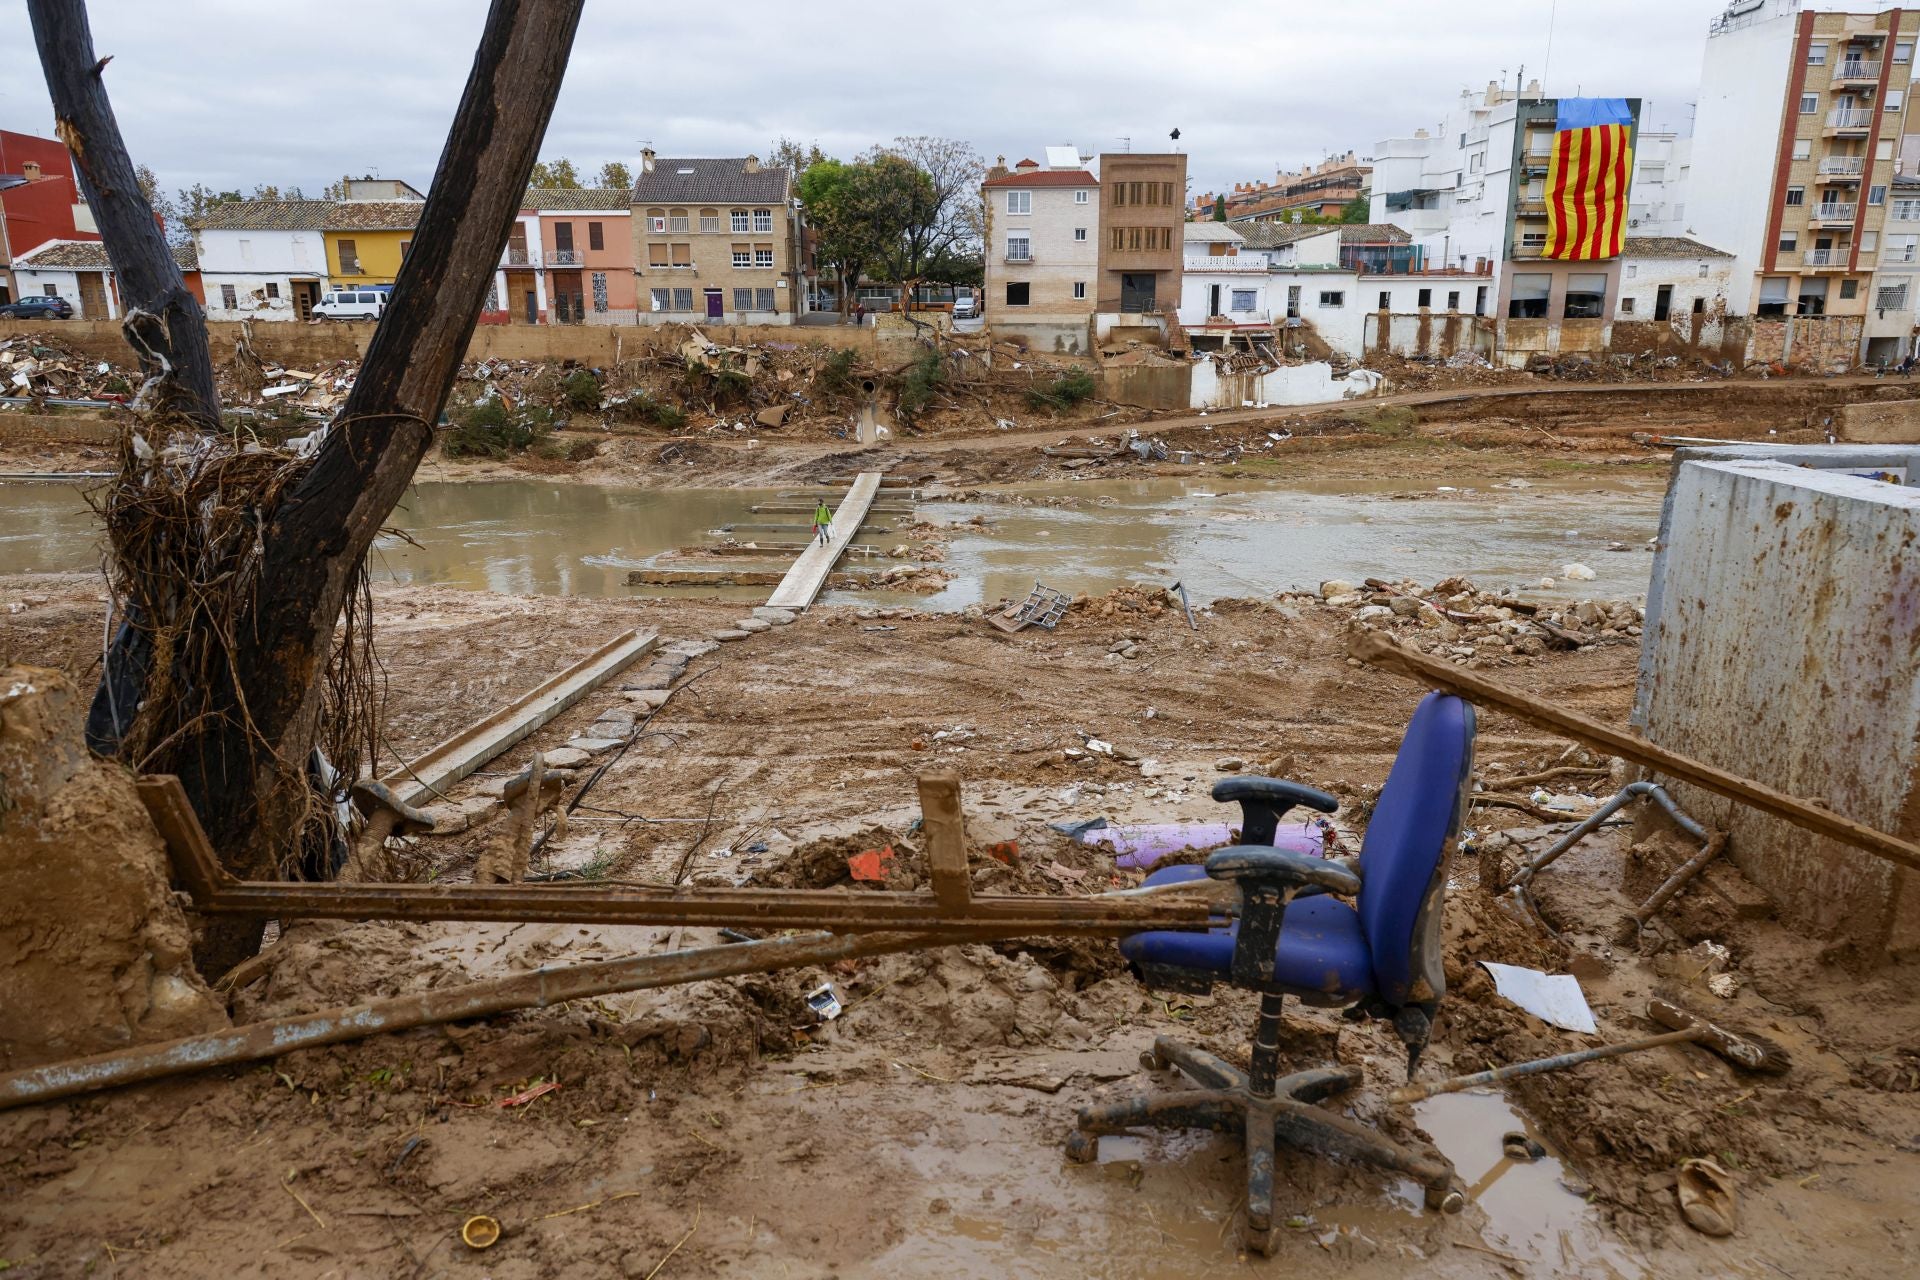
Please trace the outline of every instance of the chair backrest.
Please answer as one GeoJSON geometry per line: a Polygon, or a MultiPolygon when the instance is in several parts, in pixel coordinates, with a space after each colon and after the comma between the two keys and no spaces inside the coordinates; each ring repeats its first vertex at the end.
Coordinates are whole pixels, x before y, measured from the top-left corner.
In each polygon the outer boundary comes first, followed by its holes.
{"type": "Polygon", "coordinates": [[[1443,982],[1439,975],[1439,905],[1443,891],[1441,859],[1462,821],[1472,771],[1475,716],[1471,705],[1456,697],[1435,692],[1424,697],[1409,724],[1366,831],[1358,865],[1364,882],[1356,904],[1370,952],[1377,993],[1391,1004],[1437,999],[1443,982]],[[1431,994],[1414,991],[1423,978],[1431,994]]]}

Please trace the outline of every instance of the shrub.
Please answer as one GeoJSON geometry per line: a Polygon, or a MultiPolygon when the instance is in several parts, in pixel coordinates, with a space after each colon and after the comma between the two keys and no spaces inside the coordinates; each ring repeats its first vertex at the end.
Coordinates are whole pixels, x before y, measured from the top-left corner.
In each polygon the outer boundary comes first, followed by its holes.
{"type": "Polygon", "coordinates": [[[853,390],[856,385],[854,371],[857,361],[857,353],[850,349],[837,349],[828,354],[820,364],[815,376],[816,383],[822,391],[831,394],[841,394],[853,390]]]}
{"type": "Polygon", "coordinates": [[[946,380],[947,373],[944,361],[937,350],[928,347],[920,354],[901,376],[898,398],[898,412],[903,421],[912,422],[929,406],[939,388],[946,380]]]}
{"type": "Polygon", "coordinates": [[[568,374],[562,385],[565,401],[571,408],[582,411],[597,411],[602,405],[602,388],[599,378],[588,369],[580,368],[568,374]]]}
{"type": "Polygon", "coordinates": [[[1036,385],[1028,389],[1026,396],[1029,407],[1034,410],[1067,409],[1093,396],[1098,387],[1091,373],[1082,369],[1075,369],[1044,385],[1036,385]]]}
{"type": "Polygon", "coordinates": [[[686,414],[677,406],[657,400],[643,390],[608,405],[608,416],[612,421],[631,424],[649,424],[670,430],[678,429],[686,424],[686,414]]]}
{"type": "Polygon", "coordinates": [[[443,448],[449,457],[479,457],[502,459],[528,448],[543,433],[530,421],[516,419],[498,399],[458,405],[448,413],[452,425],[444,437],[443,448]]]}

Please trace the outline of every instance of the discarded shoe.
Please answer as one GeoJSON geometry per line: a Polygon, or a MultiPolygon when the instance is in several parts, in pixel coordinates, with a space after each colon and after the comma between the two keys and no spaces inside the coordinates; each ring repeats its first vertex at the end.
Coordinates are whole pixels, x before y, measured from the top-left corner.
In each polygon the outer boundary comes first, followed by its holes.
{"type": "Polygon", "coordinates": [[[1713,1160],[1694,1157],[1683,1162],[1677,1178],[1676,1191],[1682,1216],[1690,1226],[1710,1236],[1722,1237],[1732,1235],[1735,1229],[1735,1196],[1731,1176],[1713,1160]]]}

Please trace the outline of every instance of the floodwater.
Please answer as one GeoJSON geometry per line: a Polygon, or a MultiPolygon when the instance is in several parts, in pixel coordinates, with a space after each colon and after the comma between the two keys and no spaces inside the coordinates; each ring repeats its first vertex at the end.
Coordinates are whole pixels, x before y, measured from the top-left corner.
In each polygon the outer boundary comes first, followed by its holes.
{"type": "MultiPolygon", "coordinates": [[[[1184,584],[1193,602],[1311,587],[1328,578],[1410,577],[1427,584],[1458,572],[1486,586],[1515,585],[1537,595],[1638,597],[1646,587],[1664,480],[1650,474],[1533,481],[1525,487],[1432,487],[1413,475],[1354,481],[1209,481],[1205,477],[1071,482],[1010,490],[1020,502],[922,502],[915,516],[959,527],[947,549],[952,583],[931,597],[832,592],[828,602],[915,603],[938,610],[1024,595],[1036,581],[1069,593],[1103,593],[1126,583],[1184,584]],[[1596,570],[1594,581],[1565,582],[1561,567],[1577,561],[1596,570]],[[1536,587],[1548,575],[1557,579],[1552,591],[1536,587]]],[[[381,579],[519,594],[617,596],[662,590],[627,586],[627,570],[652,565],[664,551],[709,540],[712,530],[731,522],[804,523],[805,514],[751,514],[750,506],[774,497],[774,489],[642,489],[527,480],[425,483],[412,487],[390,523],[417,544],[390,535],[376,545],[373,572],[381,579]]],[[[85,571],[99,565],[99,530],[80,490],[68,485],[0,484],[0,572],[85,571]]],[[[893,540],[883,530],[900,517],[876,516],[862,542],[882,547],[893,540]]],[[[803,527],[787,532],[739,531],[739,539],[802,541],[803,527]]],[[[762,597],[765,588],[741,588],[740,598],[762,597]]]]}

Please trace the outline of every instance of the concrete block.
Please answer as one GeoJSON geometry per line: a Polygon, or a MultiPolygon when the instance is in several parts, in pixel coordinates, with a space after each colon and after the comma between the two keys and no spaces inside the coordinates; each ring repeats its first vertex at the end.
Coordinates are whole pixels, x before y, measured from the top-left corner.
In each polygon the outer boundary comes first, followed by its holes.
{"type": "Polygon", "coordinates": [[[765,620],[753,617],[739,619],[735,625],[737,629],[752,633],[760,633],[771,629],[771,623],[765,620]]]}
{"type": "Polygon", "coordinates": [[[729,628],[722,628],[711,633],[713,639],[720,642],[736,642],[748,638],[751,633],[744,630],[729,628]]]}

